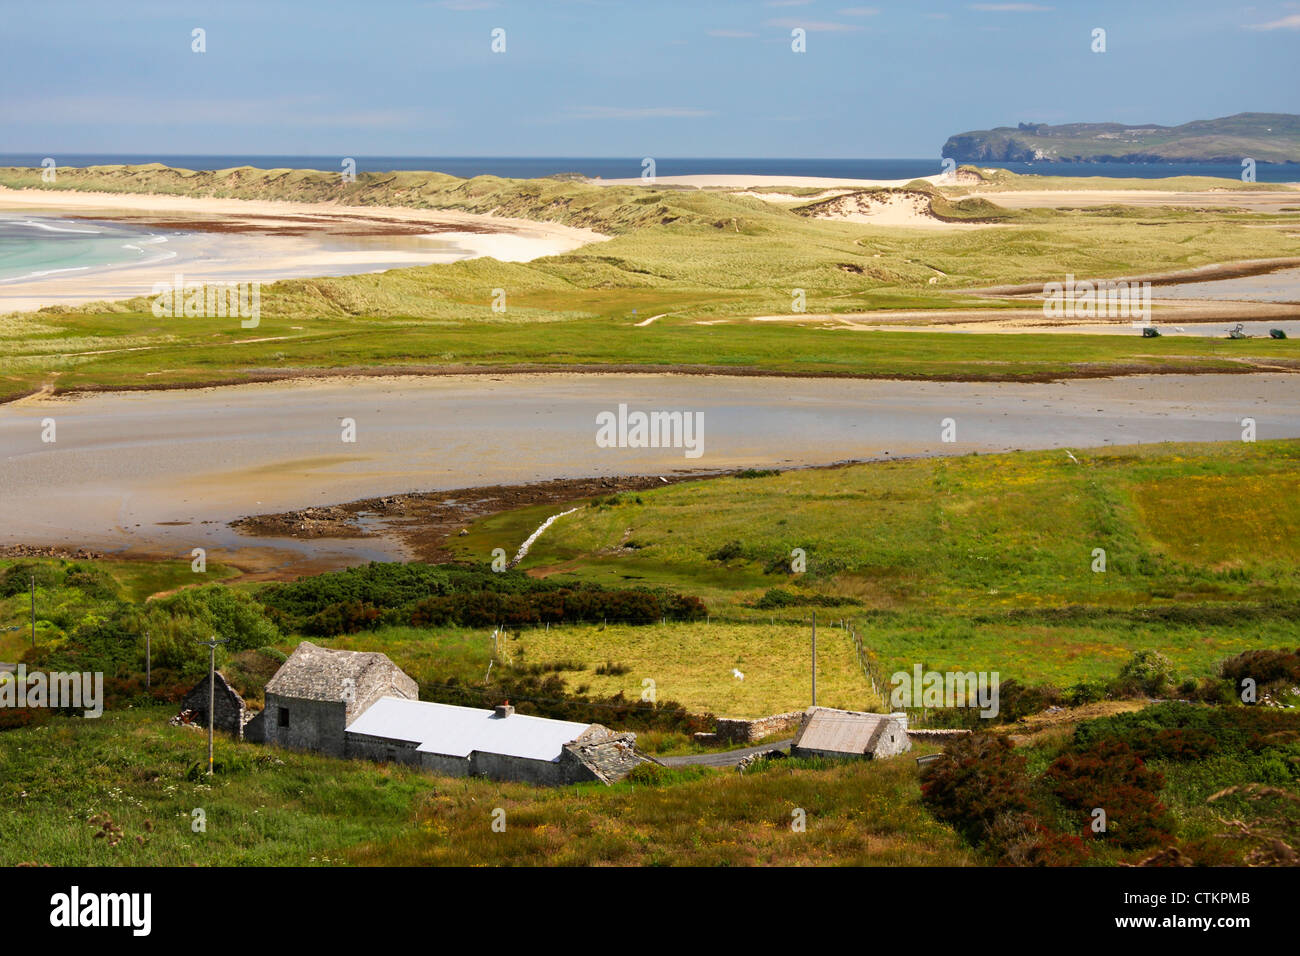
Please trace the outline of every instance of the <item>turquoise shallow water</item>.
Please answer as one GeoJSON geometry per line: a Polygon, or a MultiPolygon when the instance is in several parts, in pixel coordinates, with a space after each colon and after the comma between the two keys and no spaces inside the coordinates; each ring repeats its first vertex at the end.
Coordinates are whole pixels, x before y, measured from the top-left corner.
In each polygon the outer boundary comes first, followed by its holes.
{"type": "Polygon", "coordinates": [[[166,236],[149,230],[112,223],[52,218],[16,213],[0,213],[0,283],[64,274],[73,275],[93,269],[160,261],[171,257],[166,236]]]}

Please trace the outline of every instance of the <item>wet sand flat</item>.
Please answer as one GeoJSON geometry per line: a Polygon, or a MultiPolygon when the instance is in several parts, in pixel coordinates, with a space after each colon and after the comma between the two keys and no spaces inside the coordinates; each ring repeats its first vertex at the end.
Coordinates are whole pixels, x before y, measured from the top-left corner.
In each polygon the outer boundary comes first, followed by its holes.
{"type": "Polygon", "coordinates": [[[405,492],[533,482],[557,478],[667,474],[749,467],[788,467],[875,458],[1184,440],[1240,440],[1242,417],[1256,418],[1259,438],[1300,437],[1300,381],[1288,374],[1135,376],[1041,384],[912,382],[618,374],[314,380],[180,391],[108,393],[69,398],[32,397],[0,409],[0,545],[25,544],[186,556],[192,547],[205,547],[238,564],[240,553],[259,547],[358,560],[403,554],[399,543],[381,538],[309,542],[247,538],[226,524],[236,518],[405,492]],[[616,410],[621,402],[635,410],[703,412],[702,454],[689,458],[683,448],[598,447],[596,414],[616,410]],[[941,420],[957,421],[957,442],[940,442],[941,420]],[[41,442],[44,419],[55,419],[56,442],[41,442]],[[356,422],[356,442],[342,441],[345,418],[356,422]]]}

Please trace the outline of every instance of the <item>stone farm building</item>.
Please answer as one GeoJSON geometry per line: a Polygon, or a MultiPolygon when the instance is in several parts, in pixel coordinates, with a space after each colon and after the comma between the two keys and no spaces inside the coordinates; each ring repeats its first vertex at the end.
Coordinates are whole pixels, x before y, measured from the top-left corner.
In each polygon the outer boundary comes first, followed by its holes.
{"type": "Polygon", "coordinates": [[[811,707],[807,711],[790,750],[791,757],[825,757],[840,758],[853,757],[875,759],[897,755],[912,748],[907,729],[906,714],[888,715],[848,711],[822,707],[811,707]]]}
{"type": "Polygon", "coordinates": [[[382,653],[333,650],[302,641],[265,687],[265,708],[244,733],[248,739],[336,756],[404,763],[446,775],[471,776],[545,784],[563,784],[587,781],[617,782],[645,759],[635,753],[635,734],[614,732],[602,726],[516,714],[509,704],[481,709],[419,701],[417,684],[382,653]]]}
{"type": "Polygon", "coordinates": [[[207,727],[210,701],[212,705],[214,729],[229,733],[236,737],[243,736],[245,724],[254,716],[246,710],[244,700],[227,681],[223,675],[217,672],[214,692],[209,692],[209,678],[206,674],[187,694],[181,703],[181,713],[189,722],[207,727]]]}

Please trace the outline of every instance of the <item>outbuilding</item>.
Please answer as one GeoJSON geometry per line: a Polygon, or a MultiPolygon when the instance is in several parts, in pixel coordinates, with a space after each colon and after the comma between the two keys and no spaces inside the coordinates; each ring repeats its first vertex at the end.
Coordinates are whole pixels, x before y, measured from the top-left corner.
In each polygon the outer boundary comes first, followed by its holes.
{"type": "Polygon", "coordinates": [[[209,691],[209,676],[205,675],[186,695],[182,701],[180,714],[176,718],[176,722],[207,726],[209,706],[211,701],[214,729],[239,737],[243,736],[244,727],[251,715],[246,708],[245,701],[220,672],[215,673],[215,687],[209,691]]]}
{"type": "Polygon", "coordinates": [[[911,749],[905,714],[899,713],[889,715],[841,710],[824,707],[812,707],[807,710],[791,747],[791,757],[867,758],[872,759],[894,756],[911,749]]]}
{"type": "Polygon", "coordinates": [[[635,733],[616,732],[599,725],[517,714],[508,702],[487,710],[418,700],[418,685],[383,653],[333,650],[302,641],[265,687],[266,708],[249,726],[248,739],[336,756],[404,763],[446,775],[474,776],[551,785],[591,781],[615,783],[645,760],[635,751],[635,733]]]}

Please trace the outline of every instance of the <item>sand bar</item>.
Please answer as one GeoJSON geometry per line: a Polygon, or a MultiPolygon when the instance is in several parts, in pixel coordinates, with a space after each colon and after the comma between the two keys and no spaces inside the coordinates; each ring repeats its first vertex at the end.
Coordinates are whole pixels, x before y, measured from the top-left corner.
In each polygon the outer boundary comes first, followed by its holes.
{"type": "Polygon", "coordinates": [[[1046,383],[962,383],[638,375],[480,375],[451,378],[332,379],[178,391],[106,393],[64,398],[32,397],[0,409],[0,544],[48,545],[187,558],[191,547],[208,547],[210,559],[255,566],[268,551],[315,562],[341,563],[402,555],[399,543],[383,538],[303,541],[243,537],[226,524],[235,518],[420,490],[467,488],[569,477],[669,474],[746,467],[788,467],[857,459],[1183,440],[1239,440],[1241,417],[1257,418],[1259,438],[1300,437],[1300,391],[1292,374],[1136,376],[1046,383]],[[682,449],[600,448],[595,441],[597,412],[615,410],[624,401],[633,409],[704,412],[703,455],[689,459],[682,449]],[[940,442],[940,421],[951,416],[959,422],[956,444],[940,442]],[[57,443],[41,442],[41,421],[49,416],[57,421],[57,443]],[[342,419],[356,419],[356,443],[342,442],[342,419]]]}

